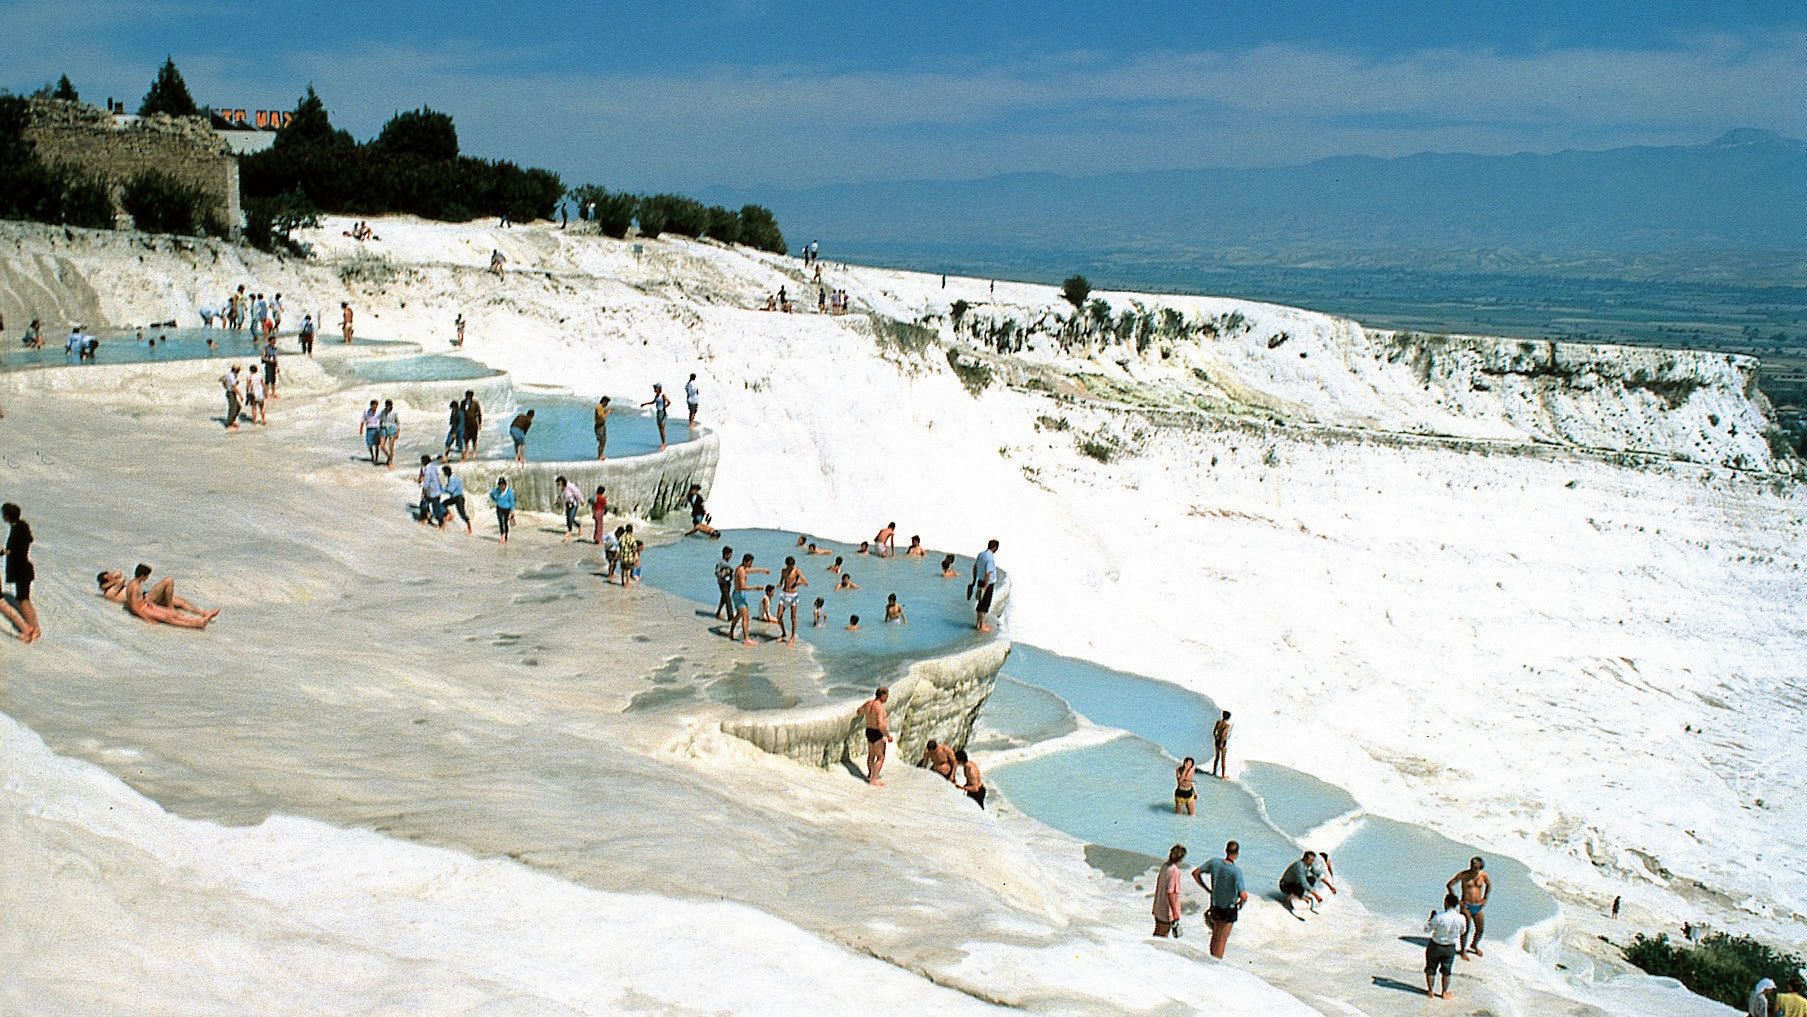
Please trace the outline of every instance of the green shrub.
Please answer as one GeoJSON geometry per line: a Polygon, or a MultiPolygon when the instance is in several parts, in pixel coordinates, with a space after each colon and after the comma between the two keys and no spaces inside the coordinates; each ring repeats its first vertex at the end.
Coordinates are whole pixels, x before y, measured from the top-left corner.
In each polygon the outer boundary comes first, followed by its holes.
{"type": "Polygon", "coordinates": [[[1088,280],[1082,275],[1075,275],[1064,280],[1062,284],[1061,294],[1074,308],[1076,312],[1082,310],[1091,291],[1091,286],[1088,280]]]}
{"type": "Polygon", "coordinates": [[[656,239],[665,229],[667,225],[665,210],[659,205],[649,203],[642,198],[636,209],[636,218],[640,236],[647,239],[656,239]]]}
{"type": "Polygon", "coordinates": [[[739,214],[732,210],[719,206],[708,207],[708,219],[707,236],[725,244],[735,244],[741,242],[741,224],[739,214]]]}
{"type": "Polygon", "coordinates": [[[253,199],[245,203],[247,224],[244,238],[258,249],[271,252],[282,250],[300,254],[300,249],[291,236],[293,230],[318,227],[319,223],[318,210],[303,192],[294,191],[269,199],[253,199]]]}
{"type": "Polygon", "coordinates": [[[643,219],[649,210],[654,212],[660,226],[659,232],[667,232],[691,238],[699,238],[708,230],[710,219],[709,209],[697,200],[673,194],[657,194],[641,198],[641,211],[643,219]]]}
{"type": "Polygon", "coordinates": [[[742,243],[760,250],[782,255],[788,253],[788,246],[773,213],[765,207],[754,204],[743,205],[740,212],[742,243]]]}
{"type": "Polygon", "coordinates": [[[1712,933],[1696,946],[1672,943],[1666,934],[1651,938],[1639,933],[1630,945],[1622,949],[1626,959],[1649,974],[1676,979],[1693,992],[1742,1010],[1750,990],[1759,979],[1769,977],[1786,986],[1788,976],[1801,967],[1801,959],[1778,951],[1749,937],[1712,933]]]}
{"type": "Polygon", "coordinates": [[[226,229],[212,212],[210,199],[200,187],[182,183],[158,171],[146,171],[137,174],[127,180],[122,190],[121,202],[126,212],[133,217],[135,228],[145,232],[197,236],[205,234],[223,235],[226,229]]]}
{"type": "Polygon", "coordinates": [[[452,117],[423,106],[417,110],[401,112],[391,117],[371,144],[373,151],[392,156],[412,156],[428,160],[443,161],[455,159],[459,156],[459,143],[452,117]]]}
{"type": "Polygon", "coordinates": [[[949,349],[946,355],[948,364],[964,387],[972,396],[977,397],[990,385],[993,379],[993,372],[987,364],[977,361],[967,361],[955,350],[949,349]]]}
{"type": "Polygon", "coordinates": [[[1108,463],[1112,461],[1117,451],[1116,447],[1096,437],[1082,437],[1076,440],[1076,446],[1082,454],[1101,463],[1108,463]]]}

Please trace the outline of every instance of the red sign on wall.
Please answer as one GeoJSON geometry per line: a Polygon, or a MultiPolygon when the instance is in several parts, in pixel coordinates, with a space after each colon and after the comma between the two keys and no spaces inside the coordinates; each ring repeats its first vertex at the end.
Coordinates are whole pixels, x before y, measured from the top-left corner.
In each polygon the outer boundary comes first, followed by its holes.
{"type": "Polygon", "coordinates": [[[293,117],[293,111],[267,110],[249,111],[245,109],[218,109],[214,114],[230,126],[254,126],[259,129],[274,130],[287,126],[293,117]]]}

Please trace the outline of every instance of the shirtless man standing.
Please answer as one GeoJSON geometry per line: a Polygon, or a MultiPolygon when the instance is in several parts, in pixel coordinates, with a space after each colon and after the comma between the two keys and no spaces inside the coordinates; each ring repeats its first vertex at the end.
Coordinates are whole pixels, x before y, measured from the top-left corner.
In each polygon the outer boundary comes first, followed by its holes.
{"type": "Polygon", "coordinates": [[[872,542],[879,557],[891,557],[895,555],[895,544],[896,526],[895,522],[888,522],[885,527],[880,530],[872,542]]]}
{"type": "Polygon", "coordinates": [[[955,752],[955,758],[963,773],[963,781],[956,786],[978,804],[981,809],[985,808],[986,791],[978,764],[970,759],[964,749],[955,752]]]}
{"type": "Polygon", "coordinates": [[[794,645],[797,636],[800,589],[809,585],[794,557],[787,556],[780,574],[780,591],[778,595],[777,612],[781,641],[794,645]],[[787,611],[789,621],[787,629],[786,622],[787,611]]]}
{"type": "Polygon", "coordinates": [[[1469,932],[1473,935],[1464,934],[1460,945],[1459,956],[1465,959],[1470,949],[1477,956],[1484,956],[1479,944],[1484,931],[1483,911],[1491,892],[1491,880],[1484,870],[1484,860],[1477,855],[1471,859],[1469,867],[1453,876],[1446,885],[1447,892],[1455,893],[1460,885],[1460,906],[1471,922],[1469,932]]]}
{"type": "Polygon", "coordinates": [[[750,633],[751,612],[747,594],[758,587],[751,582],[751,574],[769,574],[770,570],[753,566],[754,556],[749,553],[743,555],[741,564],[734,569],[734,588],[731,600],[732,613],[728,634],[730,641],[734,638],[735,621],[739,622],[744,646],[754,646],[750,633]]]}
{"type": "Polygon", "coordinates": [[[955,751],[931,738],[927,743],[920,765],[927,767],[951,782],[955,782],[954,769],[956,764],[955,751]]]}
{"type": "Polygon", "coordinates": [[[354,316],[353,311],[347,302],[341,302],[342,316],[342,325],[343,343],[350,344],[353,340],[354,331],[353,322],[354,316]]]}
{"type": "Polygon", "coordinates": [[[153,570],[147,565],[139,564],[131,581],[127,582],[121,573],[112,571],[99,573],[96,578],[102,594],[108,599],[125,605],[134,616],[149,621],[189,628],[204,629],[220,612],[203,610],[176,595],[173,579],[162,579],[147,592],[143,587],[153,570]]]}
{"type": "Polygon", "coordinates": [[[867,781],[870,786],[883,786],[883,782],[878,779],[886,758],[887,745],[895,739],[889,730],[886,706],[890,693],[888,687],[880,686],[875,691],[873,698],[867,701],[858,709],[857,714],[864,722],[867,744],[867,781]]]}
{"type": "Polygon", "coordinates": [[[1213,726],[1214,757],[1211,766],[1211,774],[1221,779],[1227,779],[1227,746],[1231,731],[1231,711],[1224,710],[1219,720],[1213,726]]]}

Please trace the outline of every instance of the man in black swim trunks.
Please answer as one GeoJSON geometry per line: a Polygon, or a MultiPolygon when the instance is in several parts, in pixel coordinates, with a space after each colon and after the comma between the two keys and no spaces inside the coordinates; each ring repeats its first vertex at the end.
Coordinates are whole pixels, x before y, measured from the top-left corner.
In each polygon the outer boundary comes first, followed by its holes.
{"type": "Polygon", "coordinates": [[[963,776],[963,781],[956,786],[964,792],[984,810],[987,794],[978,765],[968,757],[964,749],[955,752],[955,757],[963,776]]]}
{"type": "Polygon", "coordinates": [[[881,686],[875,690],[875,696],[861,705],[857,714],[864,720],[867,745],[867,783],[872,786],[884,786],[878,778],[885,761],[888,743],[894,740],[888,726],[888,714],[885,705],[889,697],[889,687],[881,686]]]}

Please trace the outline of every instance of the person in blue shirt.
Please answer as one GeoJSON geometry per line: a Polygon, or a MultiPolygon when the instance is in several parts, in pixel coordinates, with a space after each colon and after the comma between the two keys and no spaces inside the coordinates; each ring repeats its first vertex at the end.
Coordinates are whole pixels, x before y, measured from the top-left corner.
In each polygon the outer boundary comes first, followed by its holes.
{"type": "Polygon", "coordinates": [[[1241,909],[1248,899],[1244,875],[1236,862],[1239,855],[1239,843],[1233,840],[1226,844],[1224,858],[1210,860],[1191,871],[1195,881],[1208,892],[1210,904],[1207,915],[1211,931],[1210,953],[1217,959],[1223,959],[1231,932],[1241,909]],[[1207,875],[1211,878],[1209,884],[1204,880],[1207,875]]]}
{"type": "Polygon", "coordinates": [[[516,504],[515,492],[509,487],[506,477],[499,477],[495,486],[489,493],[489,497],[495,507],[499,528],[501,544],[506,544],[508,537],[510,520],[516,504]]]}
{"type": "Polygon", "coordinates": [[[663,393],[662,385],[656,383],[653,387],[654,393],[652,400],[641,403],[641,407],[651,406],[654,410],[655,421],[660,439],[659,451],[663,451],[667,449],[666,424],[670,402],[669,398],[663,393]]]}
{"type": "Polygon", "coordinates": [[[999,548],[999,540],[993,539],[988,542],[986,550],[980,552],[974,564],[972,585],[969,589],[969,595],[977,594],[976,617],[976,627],[979,632],[989,633],[993,630],[986,620],[991,610],[998,574],[996,553],[999,548]]]}

